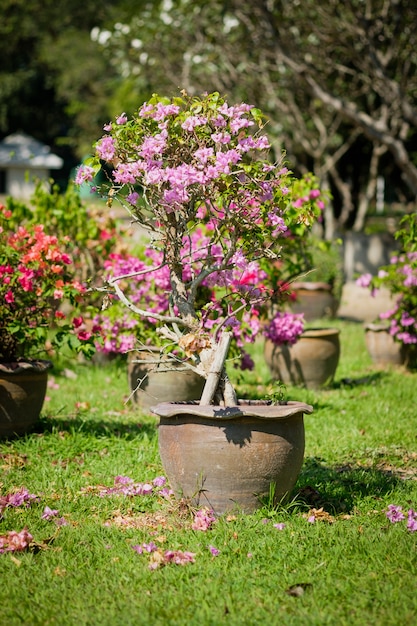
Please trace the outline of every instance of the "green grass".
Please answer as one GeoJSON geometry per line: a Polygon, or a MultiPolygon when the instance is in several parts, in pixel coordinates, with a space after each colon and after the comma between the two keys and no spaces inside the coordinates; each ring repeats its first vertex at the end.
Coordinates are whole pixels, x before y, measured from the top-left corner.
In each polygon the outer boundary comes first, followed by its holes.
{"type": "MultiPolygon", "coordinates": [[[[417,623],[417,598],[414,590],[417,571],[416,533],[408,532],[404,521],[392,525],[384,515],[389,503],[417,509],[417,413],[415,407],[417,374],[400,369],[385,370],[375,369],[365,351],[362,325],[335,321],[341,332],[341,359],[333,385],[320,391],[289,388],[289,397],[313,404],[315,413],[306,417],[306,454],[302,472],[289,504],[284,507],[267,507],[252,515],[221,518],[206,532],[192,530],[192,510],[157,496],[98,496],[97,485],[111,486],[116,475],[130,476],[137,482],[151,481],[162,473],[157,446],[156,418],[144,415],[125,401],[129,394],[125,364],[120,359],[103,366],[77,365],[72,374],[63,369],[54,371],[40,424],[30,436],[0,443],[1,494],[23,487],[40,498],[29,507],[6,508],[0,521],[0,534],[26,527],[36,542],[29,551],[0,554],[0,580],[1,623],[6,626],[55,624],[60,626],[221,625],[387,625],[417,623]],[[131,546],[153,540],[160,548],[195,552],[195,563],[148,569],[150,555],[136,553],[131,546]],[[41,518],[45,505],[57,510],[67,521],[66,527],[41,518]],[[313,524],[306,520],[312,508],[329,514],[313,524]],[[210,553],[209,544],[221,550],[217,558],[210,553]],[[278,521],[285,524],[283,531],[273,527],[278,521]],[[297,584],[303,593],[290,595],[297,584]]],[[[257,370],[244,376],[232,371],[241,397],[262,397],[274,390],[259,345],[253,347],[257,370]]]]}

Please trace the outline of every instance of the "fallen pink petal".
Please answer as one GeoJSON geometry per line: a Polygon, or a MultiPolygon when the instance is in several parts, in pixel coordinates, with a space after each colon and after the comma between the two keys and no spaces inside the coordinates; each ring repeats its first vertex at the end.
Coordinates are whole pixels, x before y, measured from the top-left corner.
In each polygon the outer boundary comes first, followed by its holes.
{"type": "Polygon", "coordinates": [[[41,519],[50,520],[58,515],[58,510],[53,510],[49,507],[47,506],[45,506],[41,519]]]}
{"type": "Polygon", "coordinates": [[[195,553],[188,552],[184,552],[180,550],[169,550],[164,553],[164,558],[165,562],[169,563],[171,562],[178,565],[184,565],[188,563],[195,563],[195,553]]]}
{"type": "Polygon", "coordinates": [[[4,535],[0,535],[0,553],[21,551],[25,550],[33,539],[33,537],[26,528],[19,532],[15,531],[10,531],[4,535]]]}
{"type": "Polygon", "coordinates": [[[400,506],[392,505],[388,505],[388,509],[386,513],[387,518],[388,518],[391,523],[396,523],[401,521],[405,519],[405,517],[402,511],[402,507],[400,506]]]}
{"type": "Polygon", "coordinates": [[[196,512],[192,525],[192,529],[194,530],[207,531],[212,525],[216,520],[212,510],[204,508],[196,512]]]}

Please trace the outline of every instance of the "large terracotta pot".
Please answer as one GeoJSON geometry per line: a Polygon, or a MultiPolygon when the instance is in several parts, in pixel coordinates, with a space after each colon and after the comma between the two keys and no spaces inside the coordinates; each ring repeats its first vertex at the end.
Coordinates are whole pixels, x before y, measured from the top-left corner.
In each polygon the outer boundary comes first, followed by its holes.
{"type": "Polygon", "coordinates": [[[205,381],[202,377],[178,363],[160,354],[158,348],[147,348],[128,355],[128,379],[132,398],[136,405],[143,410],[148,411],[152,405],[162,402],[177,402],[198,400],[201,396],[205,381]]]}
{"type": "Polygon", "coordinates": [[[389,365],[404,365],[408,367],[415,367],[417,363],[417,346],[413,345],[405,345],[395,341],[386,325],[382,324],[369,324],[365,326],[365,342],[367,350],[373,362],[377,365],[383,367],[389,365]]]}
{"type": "Polygon", "coordinates": [[[305,321],[313,321],[324,317],[331,318],[335,318],[339,303],[333,294],[331,285],[323,282],[293,282],[291,287],[295,294],[296,298],[291,304],[291,310],[295,313],[303,313],[305,321]]]}
{"type": "Polygon", "coordinates": [[[9,437],[15,435],[22,435],[29,432],[39,418],[46,394],[48,370],[53,364],[48,361],[39,360],[6,364],[0,362],[0,437],[9,437]]]}
{"type": "Polygon", "coordinates": [[[286,384],[298,385],[313,389],[319,388],[332,382],[336,371],[340,356],[340,349],[339,330],[335,328],[324,328],[320,329],[307,329],[293,346],[283,345],[278,347],[269,340],[265,341],[264,355],[273,379],[281,381],[286,384]]]}
{"type": "Polygon", "coordinates": [[[294,487],[303,463],[304,453],[304,429],[303,414],[312,414],[312,407],[303,403],[290,402],[286,405],[273,405],[262,402],[241,400],[237,407],[204,406],[185,404],[163,403],[152,408],[153,412],[160,416],[159,432],[159,450],[163,466],[170,483],[177,496],[189,499],[196,506],[207,506],[218,515],[236,509],[246,513],[252,513],[262,505],[262,500],[271,494],[276,503],[285,499],[294,487]]]}

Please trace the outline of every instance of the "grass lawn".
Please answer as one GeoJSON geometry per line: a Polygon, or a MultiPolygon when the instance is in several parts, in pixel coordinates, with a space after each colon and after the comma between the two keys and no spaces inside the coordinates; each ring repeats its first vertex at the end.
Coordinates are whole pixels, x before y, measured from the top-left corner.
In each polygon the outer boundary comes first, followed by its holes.
{"type": "MultiPolygon", "coordinates": [[[[142,414],[126,400],[129,394],[125,362],[117,360],[98,367],[90,364],[56,368],[52,373],[40,424],[31,435],[0,443],[0,494],[10,498],[0,517],[0,535],[26,528],[33,538],[28,551],[0,553],[0,623],[5,626],[54,624],[59,626],[230,625],[413,625],[417,624],[417,533],[407,528],[408,509],[417,510],[417,374],[400,369],[384,370],[374,368],[365,350],[363,326],[338,320],[331,323],[341,328],[341,359],[333,386],[319,391],[289,388],[289,398],[314,405],[314,414],[306,417],[306,450],[304,466],[289,503],[283,507],[266,507],[252,515],[229,515],[216,520],[207,531],[193,530],[194,510],[165,496],[157,478],[163,474],[157,450],[157,418],[142,414]],[[192,553],[194,562],[158,566],[158,556],[168,551],[178,555],[192,553]],[[401,506],[406,519],[391,523],[386,514],[389,505],[401,506]],[[131,478],[140,495],[125,495],[129,486],[119,476],[131,478]],[[10,496],[20,490],[22,502],[10,496]],[[152,484],[152,492],[147,494],[143,484],[152,484]]],[[[260,345],[252,347],[257,366],[253,373],[230,372],[237,382],[240,397],[263,397],[273,390],[260,345]]]]}

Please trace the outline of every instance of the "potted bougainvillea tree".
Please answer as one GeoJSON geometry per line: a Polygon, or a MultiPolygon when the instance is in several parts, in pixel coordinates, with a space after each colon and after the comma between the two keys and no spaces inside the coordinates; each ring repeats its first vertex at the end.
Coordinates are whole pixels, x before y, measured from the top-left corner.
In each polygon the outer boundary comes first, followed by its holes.
{"type": "Polygon", "coordinates": [[[95,144],[95,156],[85,162],[78,171],[76,180],[79,184],[91,181],[103,166],[110,180],[99,191],[112,203],[117,199],[148,238],[147,246],[160,252],[160,263],[127,274],[115,276],[108,281],[108,298],[114,296],[139,318],[152,319],[163,345],[192,370],[204,378],[205,384],[200,400],[192,404],[162,403],[152,408],[159,417],[159,444],[162,463],[175,492],[222,513],[236,506],[245,511],[252,511],[272,487],[277,499],[283,498],[293,487],[302,465],[304,450],[303,414],[312,412],[312,406],[297,402],[279,403],[239,400],[227,374],[227,359],[235,328],[243,327],[269,297],[268,288],[257,280],[253,283],[249,276],[266,260],[273,262],[285,254],[286,244],[295,237],[304,237],[320,213],[320,192],[314,176],[297,178],[289,171],[281,155],[274,159],[264,129],[265,121],[260,110],[246,104],[231,105],[216,92],[193,98],[183,91],[179,97],[167,98],[155,95],[130,118],[123,114],[104,127],[105,133],[95,144]],[[123,287],[129,279],[159,271],[162,266],[169,273],[168,308],[164,312],[148,309],[145,302],[131,302],[123,287]],[[214,288],[217,297],[201,302],[202,290],[214,288]]]}

